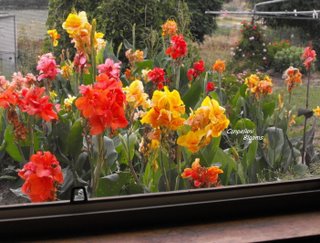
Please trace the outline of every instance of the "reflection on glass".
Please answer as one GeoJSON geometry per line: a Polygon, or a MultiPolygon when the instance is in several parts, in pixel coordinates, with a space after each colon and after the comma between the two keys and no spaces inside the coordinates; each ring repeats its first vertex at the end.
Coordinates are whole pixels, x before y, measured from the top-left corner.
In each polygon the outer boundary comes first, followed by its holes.
{"type": "MultiPolygon", "coordinates": [[[[320,113],[318,93],[316,51],[319,45],[318,39],[306,40],[298,27],[288,28],[283,26],[280,20],[270,23],[257,18],[223,15],[215,19],[208,14],[193,20],[193,13],[204,10],[194,6],[194,2],[167,1],[167,3],[152,2],[149,14],[145,4],[132,3],[145,17],[124,16],[128,21],[117,20],[108,3],[101,1],[98,9],[87,6],[86,11],[76,11],[84,6],[61,5],[57,11],[59,1],[50,1],[49,10],[46,3],[38,10],[22,10],[12,5],[0,18],[0,30],[4,38],[0,40],[1,67],[0,88],[1,125],[0,204],[11,204],[25,202],[44,202],[69,199],[72,189],[85,187],[90,198],[189,189],[225,187],[231,185],[289,180],[312,177],[319,174],[319,146],[317,126],[320,113]],[[33,22],[21,21],[25,15],[32,16],[33,22]],[[208,26],[200,28],[198,22],[207,20],[208,26]],[[159,7],[169,10],[164,12],[154,11],[159,7]],[[212,32],[216,20],[218,24],[216,30],[212,32]],[[48,30],[44,30],[46,16],[48,30]]],[[[206,7],[242,10],[253,7],[235,0],[224,4],[206,7]]],[[[80,189],[75,196],[75,200],[82,200],[86,194],[80,189]]],[[[120,3],[114,3],[114,8],[125,9],[120,3]]]]}

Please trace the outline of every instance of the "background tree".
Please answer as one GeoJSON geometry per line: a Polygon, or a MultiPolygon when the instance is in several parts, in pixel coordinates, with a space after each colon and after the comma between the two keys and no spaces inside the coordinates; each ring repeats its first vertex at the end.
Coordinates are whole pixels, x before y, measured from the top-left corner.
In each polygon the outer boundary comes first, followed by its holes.
{"type": "MultiPolygon", "coordinates": [[[[166,19],[171,18],[175,19],[179,24],[182,31],[189,31],[189,26],[191,35],[198,41],[202,41],[205,34],[211,34],[216,26],[215,19],[211,16],[204,13],[207,10],[220,10],[224,0],[207,0],[203,1],[199,0],[142,0],[138,1],[120,0],[49,0],[49,15],[47,23],[48,28],[56,28],[62,36],[60,41],[64,47],[69,43],[69,39],[66,33],[62,29],[62,24],[72,9],[79,11],[86,11],[88,15],[89,19],[96,18],[98,24],[97,29],[106,34],[105,39],[113,41],[115,49],[126,38],[131,44],[133,40],[132,33],[133,24],[136,24],[136,48],[145,48],[146,42],[150,41],[150,35],[156,30],[159,38],[160,34],[159,27],[164,23],[166,19]]],[[[62,52],[58,48],[57,53],[62,52]]]]}

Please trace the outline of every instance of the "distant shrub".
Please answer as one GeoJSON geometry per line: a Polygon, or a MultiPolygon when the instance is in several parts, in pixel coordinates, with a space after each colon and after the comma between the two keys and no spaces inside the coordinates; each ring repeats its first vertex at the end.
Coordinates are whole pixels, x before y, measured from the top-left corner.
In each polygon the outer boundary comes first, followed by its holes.
{"type": "Polygon", "coordinates": [[[303,64],[301,60],[301,57],[303,53],[304,49],[300,47],[292,46],[291,47],[283,49],[277,52],[274,57],[274,63],[273,65],[276,71],[280,71],[281,72],[285,71],[288,67],[293,66],[302,70],[304,69],[303,64]]]}

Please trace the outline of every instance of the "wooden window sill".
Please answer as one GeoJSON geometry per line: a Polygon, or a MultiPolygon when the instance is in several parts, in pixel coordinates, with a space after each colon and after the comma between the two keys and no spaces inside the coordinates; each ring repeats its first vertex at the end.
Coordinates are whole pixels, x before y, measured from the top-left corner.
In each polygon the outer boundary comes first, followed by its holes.
{"type": "Polygon", "coordinates": [[[178,242],[249,242],[268,241],[294,239],[305,237],[318,239],[320,235],[320,211],[311,212],[261,217],[256,218],[240,219],[220,222],[179,226],[179,225],[167,227],[140,229],[135,231],[117,232],[94,235],[86,235],[86,236],[55,239],[52,242],[137,242],[141,243],[146,242],[169,242],[171,243],[178,242]]]}

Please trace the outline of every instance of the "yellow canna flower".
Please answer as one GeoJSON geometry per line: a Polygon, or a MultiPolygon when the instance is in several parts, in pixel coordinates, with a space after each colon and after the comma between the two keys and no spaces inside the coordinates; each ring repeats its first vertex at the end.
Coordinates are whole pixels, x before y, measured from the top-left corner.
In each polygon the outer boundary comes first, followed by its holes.
{"type": "Polygon", "coordinates": [[[68,80],[70,80],[71,77],[73,72],[73,65],[71,64],[66,63],[65,65],[61,67],[61,73],[63,77],[64,78],[68,80]]]}
{"type": "Polygon", "coordinates": [[[212,69],[220,74],[222,74],[225,70],[226,66],[225,68],[225,62],[219,59],[213,64],[212,69]]]}
{"type": "Polygon", "coordinates": [[[179,137],[177,141],[177,144],[181,146],[185,147],[190,151],[194,153],[200,150],[202,146],[201,141],[202,143],[202,140],[205,136],[205,131],[201,130],[197,130],[199,131],[190,131],[185,135],[179,137]]]}
{"type": "Polygon", "coordinates": [[[153,93],[151,109],[144,115],[141,121],[142,124],[147,123],[145,124],[150,124],[154,128],[165,127],[171,130],[176,130],[183,125],[185,119],[181,117],[185,112],[185,107],[183,102],[181,99],[179,92],[175,90],[171,92],[169,91],[168,87],[164,87],[164,91],[157,90],[153,93]]]}
{"type": "Polygon", "coordinates": [[[320,108],[318,105],[313,111],[315,116],[318,117],[320,117],[320,108]]]}
{"type": "Polygon", "coordinates": [[[55,48],[58,44],[58,39],[60,39],[60,33],[59,35],[56,29],[50,29],[52,30],[48,30],[47,33],[51,38],[52,43],[55,48]]]}
{"type": "Polygon", "coordinates": [[[50,99],[53,100],[58,96],[56,92],[55,91],[51,91],[49,92],[50,96],[50,99]]]}
{"type": "Polygon", "coordinates": [[[167,36],[171,37],[172,36],[177,35],[178,29],[177,23],[173,20],[167,20],[162,26],[162,36],[167,36]]]}
{"type": "Polygon", "coordinates": [[[192,129],[187,134],[179,137],[177,143],[182,146],[187,147],[192,153],[196,152],[200,149],[207,145],[211,142],[212,138],[221,136],[221,133],[228,127],[230,122],[227,118],[225,114],[225,109],[219,105],[217,101],[208,97],[206,97],[199,108],[194,112],[192,112],[185,124],[189,125],[192,129]]]}
{"type": "Polygon", "coordinates": [[[86,12],[83,11],[78,14],[76,13],[70,13],[65,21],[62,26],[67,32],[67,33],[71,35],[71,37],[82,28],[88,23],[86,12]]]}
{"type": "Polygon", "coordinates": [[[143,84],[140,80],[136,80],[132,82],[129,87],[127,87],[123,88],[124,91],[126,95],[126,100],[132,107],[136,109],[136,108],[141,107],[145,109],[149,108],[150,106],[148,99],[148,94],[144,93],[144,88],[143,84]]]}
{"type": "Polygon", "coordinates": [[[64,106],[66,110],[71,110],[72,106],[73,103],[76,98],[75,96],[68,95],[68,99],[67,97],[64,101],[64,106]]]}
{"type": "Polygon", "coordinates": [[[66,20],[63,24],[62,26],[73,40],[72,42],[75,44],[75,47],[79,53],[91,54],[92,45],[96,50],[100,50],[105,44],[105,40],[103,38],[104,34],[100,32],[95,32],[93,43],[91,43],[91,39],[92,27],[90,23],[88,21],[86,12],[82,11],[83,12],[69,14],[66,20]]]}

